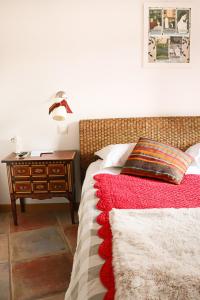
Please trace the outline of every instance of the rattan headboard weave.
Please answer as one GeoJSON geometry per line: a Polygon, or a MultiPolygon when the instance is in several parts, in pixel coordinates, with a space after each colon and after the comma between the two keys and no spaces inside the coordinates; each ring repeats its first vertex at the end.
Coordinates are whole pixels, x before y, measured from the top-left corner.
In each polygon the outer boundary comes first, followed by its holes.
{"type": "Polygon", "coordinates": [[[165,142],[184,150],[193,144],[200,142],[200,116],[189,116],[185,117],[156,117],[134,118],[99,119],[81,120],[79,124],[80,138],[80,147],[81,169],[83,174],[88,166],[94,159],[94,152],[109,144],[137,142],[138,138],[142,136],[151,138],[158,141],[165,142]]]}

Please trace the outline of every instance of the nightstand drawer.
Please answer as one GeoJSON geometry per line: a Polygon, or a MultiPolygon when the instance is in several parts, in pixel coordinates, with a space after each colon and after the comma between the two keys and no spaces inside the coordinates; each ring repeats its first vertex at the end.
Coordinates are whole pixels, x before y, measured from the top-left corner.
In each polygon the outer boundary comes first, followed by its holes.
{"type": "Polygon", "coordinates": [[[52,192],[66,192],[67,189],[68,191],[68,186],[66,181],[62,180],[59,181],[57,180],[53,181],[50,181],[49,184],[49,191],[52,192]]]}
{"type": "Polygon", "coordinates": [[[31,175],[34,176],[46,176],[47,174],[47,170],[46,166],[40,165],[33,165],[35,166],[31,166],[31,175]]]}
{"type": "Polygon", "coordinates": [[[23,177],[30,176],[30,167],[27,165],[14,165],[12,168],[12,172],[13,176],[23,177]]]}
{"type": "Polygon", "coordinates": [[[48,175],[51,176],[61,176],[65,175],[65,165],[63,164],[49,164],[48,167],[48,175]]]}
{"type": "Polygon", "coordinates": [[[18,182],[15,182],[14,185],[14,189],[16,193],[31,193],[31,182],[27,181],[22,181],[18,182]]]}
{"type": "Polygon", "coordinates": [[[39,182],[34,182],[32,183],[33,187],[33,193],[47,193],[48,191],[48,183],[45,181],[37,181],[39,182]]]}

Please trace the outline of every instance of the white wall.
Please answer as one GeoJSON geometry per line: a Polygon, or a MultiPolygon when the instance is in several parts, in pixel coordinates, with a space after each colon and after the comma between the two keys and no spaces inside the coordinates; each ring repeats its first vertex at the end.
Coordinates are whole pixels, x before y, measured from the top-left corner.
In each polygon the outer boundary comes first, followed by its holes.
{"type": "MultiPolygon", "coordinates": [[[[0,0],[0,93],[1,97],[0,122],[0,159],[13,150],[12,146],[9,141],[10,137],[17,134],[22,137],[25,149],[39,149],[44,148],[63,149],[78,148],[78,121],[83,118],[122,117],[136,116],[179,115],[195,115],[200,114],[199,96],[200,92],[199,76],[200,64],[200,44],[199,35],[200,21],[199,17],[200,5],[199,0],[194,0],[194,9],[192,13],[193,45],[192,59],[195,65],[190,69],[146,69],[142,67],[143,14],[142,1],[130,0],[25,0],[0,0]],[[65,89],[70,98],[70,104],[74,114],[69,116],[69,135],[63,136],[58,134],[56,123],[50,120],[48,114],[48,100],[51,95],[61,89],[65,89]]],[[[5,203],[9,201],[5,169],[5,165],[0,165],[0,203],[5,203]]]]}

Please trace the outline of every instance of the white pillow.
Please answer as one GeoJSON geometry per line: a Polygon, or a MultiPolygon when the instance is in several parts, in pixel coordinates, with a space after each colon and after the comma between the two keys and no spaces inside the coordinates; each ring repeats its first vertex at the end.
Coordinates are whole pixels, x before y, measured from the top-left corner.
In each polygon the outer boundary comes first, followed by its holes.
{"type": "Polygon", "coordinates": [[[191,156],[193,157],[193,161],[191,165],[192,166],[194,166],[200,168],[200,143],[198,143],[188,148],[185,152],[191,156]]]}
{"type": "Polygon", "coordinates": [[[117,144],[109,145],[103,148],[96,152],[95,151],[95,155],[96,155],[102,159],[103,159],[102,166],[101,165],[102,168],[115,167],[123,167],[130,154],[136,143],[131,143],[129,144],[117,144]]]}
{"type": "Polygon", "coordinates": [[[200,175],[200,168],[196,166],[190,165],[185,174],[191,174],[200,175]]]}

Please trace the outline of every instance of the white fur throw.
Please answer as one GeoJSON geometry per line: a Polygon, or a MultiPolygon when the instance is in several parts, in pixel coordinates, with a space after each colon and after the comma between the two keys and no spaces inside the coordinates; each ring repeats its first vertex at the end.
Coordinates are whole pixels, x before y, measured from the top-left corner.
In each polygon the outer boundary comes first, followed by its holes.
{"type": "Polygon", "coordinates": [[[113,238],[113,264],[116,290],[115,299],[120,300],[173,300],[177,299],[182,300],[200,300],[200,208],[178,209],[171,209],[149,209],[143,210],[113,209],[110,213],[110,221],[113,238]]]}

